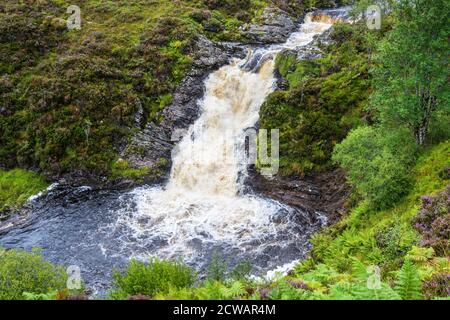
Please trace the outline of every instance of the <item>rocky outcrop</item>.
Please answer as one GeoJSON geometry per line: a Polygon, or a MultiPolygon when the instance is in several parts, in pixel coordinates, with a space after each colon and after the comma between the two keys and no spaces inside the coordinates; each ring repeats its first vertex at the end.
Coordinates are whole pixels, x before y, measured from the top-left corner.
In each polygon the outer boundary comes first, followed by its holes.
{"type": "Polygon", "coordinates": [[[305,178],[291,177],[283,177],[277,176],[271,179],[264,178],[255,169],[251,170],[246,184],[248,184],[254,192],[288,205],[308,214],[310,219],[313,221],[323,216],[327,218],[327,223],[331,224],[339,220],[345,214],[346,210],[345,204],[351,190],[349,186],[345,183],[345,174],[341,169],[337,169],[326,172],[315,174],[305,178]]]}
{"type": "Polygon", "coordinates": [[[321,58],[323,56],[323,52],[322,48],[333,44],[334,41],[330,37],[333,27],[321,34],[316,36],[312,42],[306,46],[293,50],[287,50],[283,52],[297,56],[297,60],[309,60],[321,58]]]}
{"type": "Polygon", "coordinates": [[[278,8],[268,7],[264,11],[257,24],[246,24],[241,29],[244,38],[250,42],[256,44],[260,44],[281,43],[286,41],[290,34],[296,30],[297,26],[288,13],[278,8]]]}
{"type": "Polygon", "coordinates": [[[200,35],[196,44],[196,54],[193,60],[193,67],[173,94],[173,99],[171,104],[164,108],[161,113],[162,121],[159,123],[150,123],[134,135],[129,144],[124,147],[121,153],[122,158],[128,161],[131,166],[136,167],[146,167],[160,170],[164,175],[168,173],[171,163],[171,151],[174,145],[182,136],[182,132],[186,129],[198,118],[199,110],[198,100],[203,96],[205,88],[204,81],[208,74],[213,71],[228,63],[231,56],[239,54],[242,50],[237,44],[229,43],[215,43],[200,35]]]}

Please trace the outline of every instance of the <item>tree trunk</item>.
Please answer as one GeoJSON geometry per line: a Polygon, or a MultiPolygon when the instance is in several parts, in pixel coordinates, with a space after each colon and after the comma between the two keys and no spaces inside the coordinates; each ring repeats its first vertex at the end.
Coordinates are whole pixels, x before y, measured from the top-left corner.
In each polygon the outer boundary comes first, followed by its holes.
{"type": "Polygon", "coordinates": [[[422,120],[414,129],[414,134],[416,142],[419,145],[423,145],[425,141],[428,130],[431,114],[432,113],[427,113],[422,120]]]}
{"type": "Polygon", "coordinates": [[[429,88],[425,89],[421,88],[419,91],[420,93],[419,98],[420,96],[420,105],[423,112],[423,116],[421,120],[414,128],[414,134],[416,141],[418,145],[423,145],[425,141],[431,117],[432,112],[435,110],[437,101],[435,96],[431,94],[429,88]]]}
{"type": "Polygon", "coordinates": [[[423,145],[425,141],[427,129],[427,127],[422,124],[415,128],[414,133],[415,139],[417,144],[419,145],[423,145]]]}

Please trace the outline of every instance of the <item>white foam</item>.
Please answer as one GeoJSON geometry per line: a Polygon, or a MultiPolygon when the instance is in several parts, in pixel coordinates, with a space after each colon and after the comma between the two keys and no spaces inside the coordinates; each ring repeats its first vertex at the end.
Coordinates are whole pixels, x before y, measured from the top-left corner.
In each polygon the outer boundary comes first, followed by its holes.
{"type": "MultiPolygon", "coordinates": [[[[179,144],[178,151],[173,158],[173,165],[169,182],[165,187],[145,187],[134,190],[133,195],[136,202],[136,209],[119,215],[116,226],[126,226],[132,230],[136,238],[145,237],[159,237],[163,243],[148,253],[163,258],[170,258],[181,254],[184,258],[195,257],[197,249],[192,243],[199,240],[203,244],[225,244],[245,250],[245,243],[253,243],[252,250],[262,250],[280,235],[287,235],[291,223],[289,219],[275,219],[280,211],[289,213],[291,209],[277,202],[250,195],[242,195],[243,179],[247,173],[244,147],[244,129],[254,126],[259,118],[259,109],[269,93],[274,90],[274,61],[270,60],[264,62],[257,73],[243,70],[239,67],[246,62],[235,60],[230,64],[211,74],[205,82],[206,93],[200,104],[202,113],[179,144]]],[[[293,48],[306,45],[312,41],[314,36],[329,28],[332,24],[306,21],[297,32],[292,35],[284,45],[271,46],[267,49],[259,49],[273,55],[286,48],[293,48]]],[[[296,234],[292,232],[291,237],[296,238],[296,234]]]]}

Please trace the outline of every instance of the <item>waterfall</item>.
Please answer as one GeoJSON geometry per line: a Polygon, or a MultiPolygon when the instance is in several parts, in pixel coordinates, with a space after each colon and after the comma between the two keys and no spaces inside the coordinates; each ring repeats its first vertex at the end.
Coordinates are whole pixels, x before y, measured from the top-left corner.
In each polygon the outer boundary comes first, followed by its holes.
{"type": "Polygon", "coordinates": [[[172,170],[167,190],[173,191],[181,189],[200,192],[204,195],[225,195],[235,197],[240,188],[239,174],[246,171],[245,151],[243,143],[245,138],[244,129],[253,126],[258,119],[259,108],[268,94],[272,89],[274,84],[273,69],[273,61],[267,61],[258,73],[246,72],[239,67],[240,61],[236,60],[231,64],[213,73],[206,82],[206,93],[201,104],[202,114],[189,131],[178,147],[179,152],[174,156],[172,170]]]}
{"type": "Polygon", "coordinates": [[[250,51],[246,59],[242,60],[236,59],[210,75],[205,82],[206,92],[200,103],[201,116],[190,128],[176,148],[173,157],[173,164],[169,181],[165,187],[143,187],[135,190],[136,207],[133,213],[128,212],[120,215],[116,224],[129,227],[137,239],[158,239],[158,246],[151,246],[147,253],[162,258],[172,258],[180,255],[186,259],[194,261],[196,256],[207,247],[234,248],[242,251],[251,250],[263,251],[267,248],[279,243],[281,238],[294,240],[299,237],[299,229],[295,227],[295,219],[293,209],[277,202],[241,192],[243,188],[243,178],[247,172],[244,146],[245,138],[244,129],[254,126],[258,120],[259,109],[269,93],[274,90],[274,58],[282,49],[292,49],[310,44],[315,35],[322,33],[331,26],[331,20],[315,19],[313,14],[308,14],[298,32],[293,33],[286,43],[250,51]]]}
{"type": "Polygon", "coordinates": [[[15,227],[7,226],[6,232],[0,232],[0,246],[7,248],[23,248],[28,250],[39,246],[48,260],[58,264],[80,266],[85,283],[96,292],[104,292],[111,282],[109,270],[124,267],[131,257],[146,261],[151,255],[162,259],[181,258],[203,274],[213,253],[217,251],[231,264],[244,260],[252,262],[254,274],[269,270],[286,270],[293,261],[305,257],[310,247],[309,238],[323,223],[321,213],[311,213],[247,192],[244,183],[247,173],[247,158],[244,146],[246,129],[254,127],[258,120],[260,106],[274,89],[274,59],[281,50],[305,47],[300,51],[306,51],[314,36],[327,30],[335,20],[340,20],[347,10],[323,10],[308,14],[297,32],[293,33],[285,43],[249,50],[246,59],[233,59],[229,64],[214,72],[205,81],[205,95],[199,102],[200,115],[196,122],[183,134],[172,155],[173,163],[169,181],[163,186],[143,186],[130,191],[116,190],[92,190],[86,187],[50,191],[44,198],[34,199],[33,212],[15,227]]]}

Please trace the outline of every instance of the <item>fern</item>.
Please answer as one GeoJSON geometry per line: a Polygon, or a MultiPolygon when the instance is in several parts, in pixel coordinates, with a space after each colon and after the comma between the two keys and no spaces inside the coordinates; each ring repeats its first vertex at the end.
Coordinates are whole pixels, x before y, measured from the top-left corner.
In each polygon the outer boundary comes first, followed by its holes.
{"type": "Polygon", "coordinates": [[[356,258],[352,258],[352,275],[359,280],[366,281],[369,275],[367,269],[368,269],[366,265],[364,265],[361,261],[356,258]]]}
{"type": "Polygon", "coordinates": [[[411,250],[409,251],[407,255],[407,259],[420,264],[420,263],[424,263],[431,259],[434,255],[435,253],[433,248],[428,248],[422,247],[412,246],[411,250]]]}
{"type": "Polygon", "coordinates": [[[240,281],[234,281],[231,285],[230,287],[224,286],[223,287],[219,289],[222,299],[231,299],[239,297],[245,295],[246,293],[244,286],[240,281]]]}
{"type": "Polygon", "coordinates": [[[420,276],[416,267],[408,258],[404,263],[398,274],[395,290],[400,295],[402,299],[407,300],[415,300],[422,299],[421,289],[422,283],[420,276]]]}
{"type": "Polygon", "coordinates": [[[381,283],[381,287],[378,289],[370,289],[365,285],[359,284],[352,287],[351,293],[354,299],[359,300],[401,300],[401,296],[394,290],[390,286],[385,283],[381,283]]]}
{"type": "Polygon", "coordinates": [[[23,292],[23,296],[24,300],[57,300],[58,294],[58,292],[56,291],[50,291],[52,292],[44,293],[39,293],[23,292]]]}

